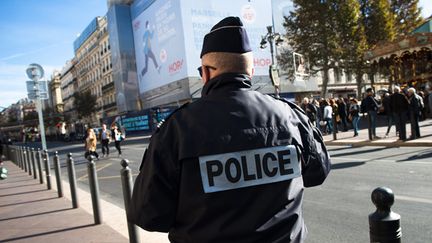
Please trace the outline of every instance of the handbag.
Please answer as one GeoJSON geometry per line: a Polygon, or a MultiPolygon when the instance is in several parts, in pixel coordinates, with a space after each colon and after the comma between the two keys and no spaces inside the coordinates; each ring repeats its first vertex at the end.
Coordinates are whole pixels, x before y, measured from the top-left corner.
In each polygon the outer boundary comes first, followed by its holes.
{"type": "Polygon", "coordinates": [[[325,126],[327,123],[327,121],[322,120],[319,122],[320,126],[325,126]]]}

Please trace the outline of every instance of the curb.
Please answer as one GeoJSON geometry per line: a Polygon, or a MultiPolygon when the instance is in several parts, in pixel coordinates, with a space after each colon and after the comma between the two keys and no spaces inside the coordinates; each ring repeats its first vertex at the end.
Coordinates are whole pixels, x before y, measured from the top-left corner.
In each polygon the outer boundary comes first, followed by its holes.
{"type": "Polygon", "coordinates": [[[371,141],[367,140],[357,141],[341,141],[335,140],[337,141],[325,141],[325,145],[329,146],[346,145],[354,147],[373,146],[395,147],[427,147],[431,146],[432,148],[432,141],[393,141],[395,140],[389,141],[371,141]]]}

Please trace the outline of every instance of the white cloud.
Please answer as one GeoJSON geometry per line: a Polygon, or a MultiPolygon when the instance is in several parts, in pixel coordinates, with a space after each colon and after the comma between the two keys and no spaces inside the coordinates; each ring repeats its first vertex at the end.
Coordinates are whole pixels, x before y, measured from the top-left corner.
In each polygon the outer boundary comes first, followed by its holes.
{"type": "Polygon", "coordinates": [[[430,0],[420,0],[419,3],[420,7],[422,7],[422,16],[425,18],[430,17],[432,14],[432,1],[430,0]]]}

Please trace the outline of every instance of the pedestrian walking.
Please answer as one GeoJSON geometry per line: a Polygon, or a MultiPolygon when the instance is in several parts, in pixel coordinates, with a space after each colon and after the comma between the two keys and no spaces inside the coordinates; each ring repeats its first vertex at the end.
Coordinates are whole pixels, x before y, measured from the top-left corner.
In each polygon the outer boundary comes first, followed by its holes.
{"type": "Polygon", "coordinates": [[[406,127],[408,108],[408,102],[407,98],[401,91],[400,87],[396,86],[395,85],[394,92],[390,98],[391,110],[393,113],[397,131],[399,131],[399,139],[403,141],[407,140],[406,133],[406,127]]]}
{"type": "Polygon", "coordinates": [[[311,103],[307,97],[305,97],[301,106],[301,107],[306,114],[307,116],[310,120],[313,125],[317,124],[316,123],[317,112],[318,112],[316,107],[315,107],[313,103],[311,103]]]}
{"type": "Polygon", "coordinates": [[[332,110],[332,129],[335,129],[335,132],[338,133],[339,129],[340,128],[338,128],[341,122],[341,118],[340,120],[338,105],[335,99],[331,98],[333,99],[329,99],[329,105],[331,106],[332,110]]]}
{"type": "Polygon", "coordinates": [[[359,116],[360,111],[360,107],[358,104],[358,100],[354,98],[352,98],[350,102],[351,102],[349,109],[349,115],[350,119],[352,122],[352,124],[354,132],[354,137],[358,136],[359,134],[359,128],[360,114],[359,116]]]}
{"type": "Polygon", "coordinates": [[[323,122],[325,134],[331,134],[333,131],[334,126],[333,125],[332,114],[333,116],[333,109],[330,105],[329,101],[328,100],[324,100],[323,103],[323,114],[324,122],[323,122]]]}
{"type": "Polygon", "coordinates": [[[337,101],[338,113],[338,114],[343,127],[342,127],[344,132],[348,130],[347,119],[348,116],[347,111],[347,106],[342,96],[341,95],[337,101]]]}
{"type": "Polygon", "coordinates": [[[85,156],[84,156],[87,160],[88,156],[92,155],[99,159],[99,156],[97,152],[96,151],[97,142],[97,138],[93,128],[92,127],[88,127],[87,130],[87,135],[85,141],[85,150],[86,148],[85,156]]]}
{"type": "Polygon", "coordinates": [[[170,242],[197,242],[201,243],[216,242],[230,243],[267,242],[303,242],[307,233],[302,214],[303,188],[322,184],[330,170],[330,158],[320,133],[298,106],[288,101],[252,90],[253,58],[245,28],[238,17],[227,17],[214,26],[204,37],[200,69],[204,85],[201,98],[174,111],[153,135],[144,156],[139,175],[136,179],[128,214],[128,221],[150,231],[168,232],[170,242]]]}
{"type": "Polygon", "coordinates": [[[381,138],[376,135],[376,126],[377,112],[379,107],[378,102],[374,97],[374,93],[372,88],[367,88],[369,89],[366,89],[367,96],[366,98],[362,100],[361,107],[361,112],[363,113],[367,113],[368,117],[368,121],[369,127],[368,125],[369,138],[372,139],[377,139],[381,138]]]}
{"type": "Polygon", "coordinates": [[[106,124],[102,124],[102,129],[99,134],[99,138],[101,142],[102,151],[103,157],[108,157],[110,152],[109,145],[111,137],[111,132],[108,128],[107,130],[106,124]]]}
{"type": "Polygon", "coordinates": [[[426,99],[424,103],[426,104],[424,105],[428,107],[429,117],[432,118],[432,85],[429,89],[428,94],[426,97],[426,99]]]}
{"type": "Polygon", "coordinates": [[[119,128],[116,124],[113,124],[111,129],[112,131],[112,136],[115,143],[115,148],[116,148],[118,152],[118,156],[121,157],[122,153],[121,147],[121,143],[124,139],[125,137],[121,130],[119,128]]]}
{"type": "MultiPolygon", "coordinates": [[[[393,113],[391,109],[391,97],[389,93],[387,91],[384,95],[383,101],[382,102],[382,106],[386,115],[387,121],[387,130],[385,136],[386,137],[388,137],[392,126],[393,126],[394,121],[393,117],[393,113]]],[[[397,131],[396,132],[397,134],[397,131]]]]}
{"type": "Polygon", "coordinates": [[[416,92],[415,88],[409,88],[408,91],[409,112],[411,130],[411,134],[410,139],[415,139],[420,138],[419,120],[422,114],[422,110],[424,107],[423,100],[420,96],[416,94],[416,92]]]}

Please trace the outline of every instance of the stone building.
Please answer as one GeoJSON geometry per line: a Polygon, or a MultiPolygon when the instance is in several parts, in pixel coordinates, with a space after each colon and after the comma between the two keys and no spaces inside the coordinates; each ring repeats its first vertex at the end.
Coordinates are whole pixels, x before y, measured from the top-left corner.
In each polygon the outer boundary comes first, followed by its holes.
{"type": "Polygon", "coordinates": [[[99,126],[101,119],[105,117],[107,112],[112,113],[116,113],[115,106],[109,106],[115,102],[113,95],[113,90],[108,86],[113,82],[112,75],[111,53],[109,43],[109,38],[107,30],[107,22],[106,17],[95,17],[74,42],[76,75],[77,89],[75,92],[83,93],[89,91],[92,95],[96,97],[96,106],[91,116],[84,118],[83,123],[88,123],[94,126],[99,126]]]}

